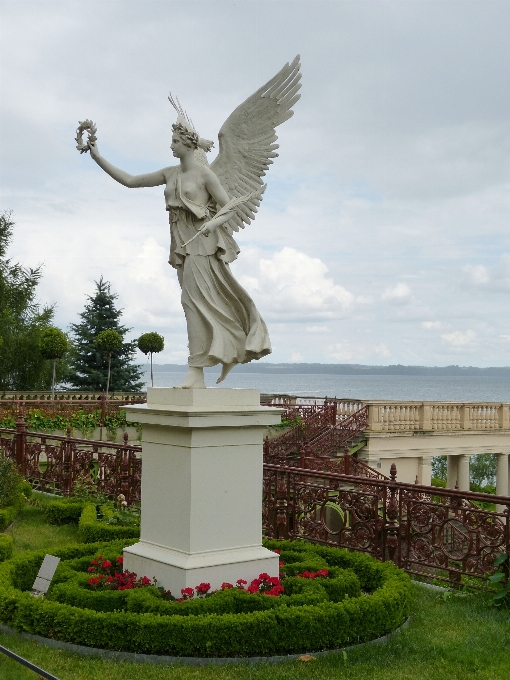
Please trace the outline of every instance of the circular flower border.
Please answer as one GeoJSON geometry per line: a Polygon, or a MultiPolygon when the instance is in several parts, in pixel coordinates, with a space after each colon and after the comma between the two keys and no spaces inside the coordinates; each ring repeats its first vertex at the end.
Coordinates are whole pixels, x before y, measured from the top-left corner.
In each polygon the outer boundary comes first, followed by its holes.
{"type": "MultiPolygon", "coordinates": [[[[279,549],[285,559],[283,584],[289,588],[289,597],[266,597],[260,594],[241,593],[234,588],[221,591],[209,598],[200,598],[178,604],[141,592],[152,588],[98,593],[87,588],[88,573],[68,591],[75,604],[31,596],[29,591],[44,556],[41,551],[22,554],[0,565],[0,621],[19,631],[90,647],[138,653],[190,657],[243,657],[298,653],[307,650],[327,650],[378,638],[398,628],[409,616],[412,589],[410,577],[390,563],[382,563],[364,554],[301,542],[266,541],[265,546],[279,549]],[[338,601],[325,601],[320,582],[326,579],[296,578],[306,571],[314,574],[325,566],[339,575],[342,570],[352,573],[360,583],[361,595],[350,597],[346,594],[338,601]],[[239,601],[244,609],[241,613],[232,613],[232,605],[239,601]],[[248,602],[254,602],[254,612],[245,611],[248,602]],[[93,597],[99,597],[95,605],[100,611],[90,608],[93,597]],[[77,606],[81,596],[85,606],[77,606]]],[[[120,552],[127,545],[137,541],[123,541],[72,546],[54,551],[61,559],[52,589],[56,590],[70,580],[64,576],[73,561],[92,558],[100,552],[106,555],[120,552]]]]}

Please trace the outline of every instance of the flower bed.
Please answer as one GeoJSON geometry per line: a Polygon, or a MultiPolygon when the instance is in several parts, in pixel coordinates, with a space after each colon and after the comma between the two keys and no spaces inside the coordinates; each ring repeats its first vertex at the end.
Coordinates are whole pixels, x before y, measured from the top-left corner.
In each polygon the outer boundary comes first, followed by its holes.
{"type": "Polygon", "coordinates": [[[61,560],[47,598],[34,598],[28,593],[44,556],[43,551],[26,553],[0,564],[0,621],[19,630],[82,645],[138,653],[212,657],[267,655],[324,650],[373,639],[392,631],[408,619],[412,586],[409,577],[390,563],[381,563],[363,554],[298,542],[265,542],[266,547],[281,550],[283,591],[272,597],[260,591],[248,592],[248,588],[227,587],[211,595],[204,586],[194,597],[170,599],[153,584],[124,589],[98,588],[89,583],[91,560],[99,555],[113,565],[125,546],[136,542],[123,540],[109,543],[74,546],[53,551],[61,560]]]}

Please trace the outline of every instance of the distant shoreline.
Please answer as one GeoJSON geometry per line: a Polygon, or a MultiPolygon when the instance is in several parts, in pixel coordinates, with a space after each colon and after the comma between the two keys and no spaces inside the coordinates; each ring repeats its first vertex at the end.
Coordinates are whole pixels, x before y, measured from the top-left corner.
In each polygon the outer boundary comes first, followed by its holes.
{"type": "MultiPolygon", "coordinates": [[[[399,365],[375,366],[352,364],[286,363],[268,363],[250,362],[252,363],[235,366],[235,373],[241,373],[283,375],[369,375],[373,376],[394,375],[425,376],[485,376],[510,377],[510,367],[492,367],[482,368],[469,366],[463,367],[454,365],[442,367],[410,366],[399,365]]],[[[154,373],[181,373],[187,371],[187,365],[171,364],[153,364],[154,373]]],[[[205,368],[206,373],[218,373],[219,367],[205,368]]]]}

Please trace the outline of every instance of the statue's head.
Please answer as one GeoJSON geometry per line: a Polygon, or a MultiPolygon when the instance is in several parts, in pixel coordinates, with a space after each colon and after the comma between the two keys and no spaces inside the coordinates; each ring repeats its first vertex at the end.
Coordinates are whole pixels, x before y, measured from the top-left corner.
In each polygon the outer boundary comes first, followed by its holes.
{"type": "Polygon", "coordinates": [[[183,110],[178,100],[174,101],[171,94],[167,97],[178,114],[177,122],[171,126],[175,136],[177,134],[185,147],[195,150],[200,149],[208,153],[214,145],[212,141],[204,139],[200,137],[187,113],[183,110]]]}

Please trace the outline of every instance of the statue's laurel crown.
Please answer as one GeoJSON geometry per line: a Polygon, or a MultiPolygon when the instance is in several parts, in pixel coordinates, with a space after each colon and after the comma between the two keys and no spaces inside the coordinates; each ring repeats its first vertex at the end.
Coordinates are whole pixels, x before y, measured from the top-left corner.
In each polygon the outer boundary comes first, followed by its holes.
{"type": "Polygon", "coordinates": [[[200,148],[204,151],[209,152],[214,145],[214,142],[201,138],[195,128],[193,123],[181,106],[179,101],[177,98],[173,99],[171,93],[168,98],[170,102],[178,114],[177,122],[172,125],[172,130],[191,143],[194,149],[200,148]]]}

